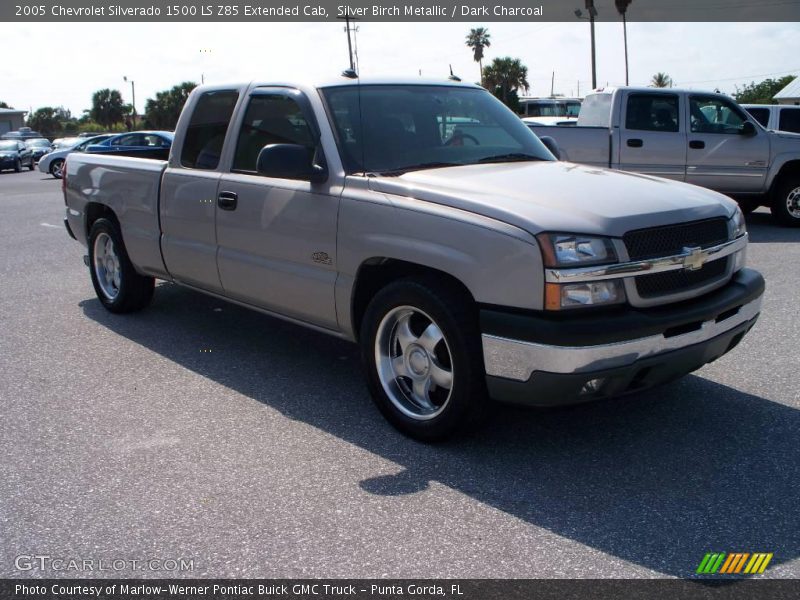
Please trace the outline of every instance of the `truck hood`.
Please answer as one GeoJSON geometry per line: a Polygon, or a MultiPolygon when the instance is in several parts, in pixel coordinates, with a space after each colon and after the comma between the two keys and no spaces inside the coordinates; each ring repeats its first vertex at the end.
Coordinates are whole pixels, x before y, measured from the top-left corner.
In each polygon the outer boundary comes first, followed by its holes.
{"type": "Polygon", "coordinates": [[[735,202],[720,194],[703,188],[666,179],[563,162],[541,161],[461,166],[415,171],[396,177],[374,177],[369,184],[374,191],[427,201],[486,216],[515,226],[534,234],[546,231],[593,233],[618,237],[630,230],[722,216],[731,217],[735,210],[735,202]]]}

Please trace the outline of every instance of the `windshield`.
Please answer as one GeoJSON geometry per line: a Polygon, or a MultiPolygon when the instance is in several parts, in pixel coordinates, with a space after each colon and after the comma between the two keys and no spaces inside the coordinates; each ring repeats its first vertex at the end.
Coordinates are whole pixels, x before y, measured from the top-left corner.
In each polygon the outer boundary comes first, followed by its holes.
{"type": "Polygon", "coordinates": [[[41,138],[36,139],[32,139],[25,142],[27,146],[32,147],[49,147],[50,143],[47,139],[41,138]]]}
{"type": "Polygon", "coordinates": [[[0,150],[4,151],[13,150],[15,151],[18,150],[18,143],[15,141],[0,141],[0,150]]]}
{"type": "Polygon", "coordinates": [[[493,162],[506,162],[528,160],[553,160],[553,156],[516,115],[483,89],[449,86],[405,85],[354,85],[323,89],[337,137],[347,173],[399,174],[412,170],[493,162]]]}

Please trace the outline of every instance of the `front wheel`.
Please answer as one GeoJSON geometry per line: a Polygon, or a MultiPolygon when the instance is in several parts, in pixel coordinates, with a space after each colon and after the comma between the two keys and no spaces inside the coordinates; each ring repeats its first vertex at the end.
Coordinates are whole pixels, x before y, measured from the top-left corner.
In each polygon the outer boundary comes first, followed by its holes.
{"type": "Polygon", "coordinates": [[[35,161],[33,157],[31,157],[29,167],[28,165],[29,171],[33,171],[35,167],[35,161]]]}
{"type": "Polygon", "coordinates": [[[62,179],[62,174],[64,163],[64,159],[55,159],[51,164],[49,170],[52,176],[58,179],[62,179]]]}
{"type": "Polygon", "coordinates": [[[409,436],[424,441],[437,441],[477,425],[488,408],[484,371],[477,314],[472,300],[454,286],[442,285],[433,282],[406,279],[390,284],[377,294],[367,308],[362,323],[360,340],[362,357],[371,394],[380,411],[397,429],[409,436]]]}
{"type": "Polygon", "coordinates": [[[111,220],[100,218],[92,226],[89,238],[89,262],[92,282],[98,298],[107,310],[116,313],[125,313],[140,310],[149,304],[154,290],[154,278],[140,275],[135,270],[128,256],[118,228],[111,220]]]}
{"type": "Polygon", "coordinates": [[[18,173],[21,172],[22,168],[21,164],[21,160],[19,158],[15,160],[14,171],[18,173]]]}
{"type": "Polygon", "coordinates": [[[800,176],[795,175],[786,178],[778,184],[775,190],[771,206],[771,212],[778,222],[785,226],[794,227],[800,227],[800,176]]]}

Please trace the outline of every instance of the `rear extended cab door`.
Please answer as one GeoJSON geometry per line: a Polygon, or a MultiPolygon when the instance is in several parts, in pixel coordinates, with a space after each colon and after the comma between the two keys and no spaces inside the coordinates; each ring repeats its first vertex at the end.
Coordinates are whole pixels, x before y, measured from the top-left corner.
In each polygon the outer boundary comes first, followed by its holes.
{"type": "Polygon", "coordinates": [[[630,171],[682,181],[685,179],[687,148],[687,137],[686,126],[682,119],[684,110],[680,95],[674,92],[657,90],[649,91],[623,90],[619,95],[619,103],[615,105],[617,119],[613,129],[620,134],[612,137],[617,141],[618,167],[623,170],[630,171]]]}
{"type": "Polygon", "coordinates": [[[343,171],[321,100],[315,89],[272,85],[253,85],[244,98],[223,157],[218,197],[225,202],[217,207],[217,264],[222,287],[227,297],[330,330],[338,330],[334,292],[337,275],[337,220],[344,179],[343,171]],[[260,151],[266,144],[303,144],[316,158],[316,163],[327,165],[327,181],[316,183],[306,180],[264,176],[257,171],[257,159],[260,151]]]}
{"type": "Polygon", "coordinates": [[[165,264],[169,273],[176,281],[217,293],[223,292],[217,268],[216,257],[217,247],[215,222],[217,207],[217,190],[221,173],[220,159],[231,130],[230,123],[246,88],[222,87],[193,91],[179,120],[168,167],[163,176],[160,199],[161,246],[165,264]]]}
{"type": "Polygon", "coordinates": [[[685,97],[685,125],[688,131],[687,170],[686,182],[730,194],[757,194],[765,189],[766,176],[769,167],[770,147],[769,133],[761,127],[753,117],[731,100],[718,94],[688,92],[685,97]],[[752,123],[754,130],[751,135],[743,135],[743,125],[746,121],[752,123]]]}

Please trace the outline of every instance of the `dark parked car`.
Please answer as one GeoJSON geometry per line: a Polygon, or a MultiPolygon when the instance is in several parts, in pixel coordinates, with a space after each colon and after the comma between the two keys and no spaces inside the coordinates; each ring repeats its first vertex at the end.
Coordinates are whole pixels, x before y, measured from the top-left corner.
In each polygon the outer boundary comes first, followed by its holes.
{"type": "Polygon", "coordinates": [[[140,131],[119,134],[111,137],[97,144],[90,145],[84,150],[88,153],[98,153],[167,160],[173,139],[173,132],[163,131],[140,131]]]}
{"type": "Polygon", "coordinates": [[[39,132],[34,131],[29,127],[22,127],[15,131],[11,131],[4,134],[2,136],[0,139],[7,140],[24,140],[43,137],[39,132]]]}
{"type": "Polygon", "coordinates": [[[32,151],[34,161],[37,162],[46,154],[51,150],[51,142],[45,138],[32,138],[24,141],[25,145],[32,151]]]}
{"type": "Polygon", "coordinates": [[[12,140],[0,140],[0,171],[8,169],[13,169],[17,172],[21,171],[23,166],[27,166],[30,170],[34,170],[34,164],[33,153],[22,141],[12,140]]]}

